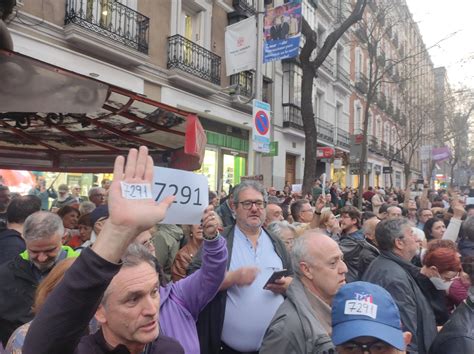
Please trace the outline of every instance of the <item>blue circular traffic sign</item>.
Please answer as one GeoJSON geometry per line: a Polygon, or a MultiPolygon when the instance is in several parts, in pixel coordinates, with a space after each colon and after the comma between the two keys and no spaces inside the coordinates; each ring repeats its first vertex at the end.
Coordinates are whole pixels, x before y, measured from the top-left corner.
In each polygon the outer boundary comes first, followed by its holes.
{"type": "Polygon", "coordinates": [[[270,127],[269,120],[268,116],[266,112],[262,110],[261,110],[256,113],[256,114],[254,118],[254,124],[259,134],[264,135],[268,133],[270,127]]]}

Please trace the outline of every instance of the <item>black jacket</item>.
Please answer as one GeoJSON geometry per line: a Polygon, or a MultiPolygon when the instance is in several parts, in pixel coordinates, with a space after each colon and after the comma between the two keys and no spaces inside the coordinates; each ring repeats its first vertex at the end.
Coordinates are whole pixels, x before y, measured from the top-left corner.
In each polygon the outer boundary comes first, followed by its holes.
{"type": "Polygon", "coordinates": [[[15,257],[26,249],[26,245],[25,242],[18,231],[11,229],[6,229],[0,233],[0,265],[5,263],[15,258],[15,257]]]}
{"type": "Polygon", "coordinates": [[[418,353],[423,354],[427,353],[437,333],[435,317],[431,306],[418,284],[416,279],[419,275],[419,268],[404,260],[398,256],[391,252],[381,251],[381,255],[371,262],[361,280],[370,282],[379,285],[384,288],[391,294],[399,309],[404,331],[409,331],[413,335],[412,340],[407,349],[410,353],[418,353]]]}
{"type": "Polygon", "coordinates": [[[461,304],[455,311],[448,322],[443,327],[435,339],[432,345],[429,354],[436,354],[467,353],[474,353],[474,304],[469,296],[465,303],[461,304]]]}
{"type": "Polygon", "coordinates": [[[235,219],[232,212],[231,207],[230,209],[229,205],[227,201],[218,206],[216,209],[216,212],[220,217],[223,223],[223,227],[228,227],[234,225],[235,223],[235,219]]]}
{"type": "MultiPolygon", "coordinates": [[[[103,294],[112,279],[119,271],[121,266],[107,261],[98,256],[92,249],[86,248],[66,273],[63,279],[48,297],[40,312],[36,316],[28,331],[23,348],[23,354],[99,354],[106,353],[129,354],[128,349],[122,345],[109,349],[100,330],[92,335],[86,335],[89,322],[96,312],[103,294]]],[[[179,343],[173,339],[161,335],[146,349],[145,354],[184,354],[184,351],[179,343]]]]}
{"type": "MultiPolygon", "coordinates": [[[[225,313],[227,295],[227,291],[224,290],[217,293],[213,300],[202,310],[199,316],[197,324],[198,334],[200,342],[201,354],[219,354],[221,343],[221,337],[225,313]]],[[[269,236],[274,246],[275,251],[282,261],[283,268],[292,271],[292,269],[289,255],[282,241],[277,237],[265,230],[269,236]]],[[[234,225],[225,229],[222,235],[227,240],[228,258],[227,268],[228,270],[231,262],[234,235],[234,225]]],[[[195,257],[189,267],[188,272],[191,273],[200,268],[201,260],[201,251],[195,257]]]]}
{"type": "Polygon", "coordinates": [[[16,328],[31,320],[33,316],[31,309],[34,300],[34,296],[38,283],[38,281],[34,275],[30,263],[17,255],[14,259],[0,266],[0,340],[5,345],[13,332],[16,328]]]}
{"type": "Polygon", "coordinates": [[[348,283],[360,280],[361,275],[364,273],[360,272],[361,267],[364,271],[372,260],[376,258],[379,254],[378,250],[364,239],[358,239],[350,235],[342,235],[339,241],[339,246],[344,255],[344,261],[348,267],[348,271],[346,275],[346,280],[348,283]],[[362,261],[364,264],[360,265],[362,261]]]}

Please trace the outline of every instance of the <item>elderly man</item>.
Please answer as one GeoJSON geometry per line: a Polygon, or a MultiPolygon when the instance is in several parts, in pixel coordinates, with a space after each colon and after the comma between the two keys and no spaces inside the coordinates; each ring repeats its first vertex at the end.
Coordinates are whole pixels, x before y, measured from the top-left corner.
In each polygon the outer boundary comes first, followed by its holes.
{"type": "Polygon", "coordinates": [[[376,227],[376,239],[381,254],[369,266],[361,279],[382,286],[392,295],[400,310],[401,318],[404,328],[413,334],[412,342],[408,347],[408,351],[422,354],[427,352],[437,333],[435,317],[431,306],[415,279],[419,276],[419,268],[409,263],[416,254],[418,249],[418,244],[409,221],[405,219],[382,220],[376,227]]]}
{"type": "Polygon", "coordinates": [[[284,354],[329,353],[335,349],[330,337],[331,329],[331,307],[333,299],[340,287],[345,284],[345,275],[347,268],[343,260],[343,255],[336,242],[329,237],[314,231],[309,231],[295,241],[291,254],[293,267],[296,276],[286,293],[287,297],[274,316],[264,338],[260,354],[284,354]]]}
{"type": "Polygon", "coordinates": [[[292,217],[295,222],[308,223],[312,222],[313,218],[313,212],[314,212],[309,201],[305,199],[298,199],[300,200],[296,200],[293,204],[292,203],[290,208],[292,217]]]}
{"type": "Polygon", "coordinates": [[[265,228],[266,227],[273,222],[278,221],[282,221],[284,220],[282,208],[277,204],[271,203],[272,204],[268,203],[266,207],[266,216],[264,224],[265,228]]]}
{"type": "Polygon", "coordinates": [[[67,184],[60,184],[58,188],[58,196],[53,202],[51,206],[51,211],[56,212],[64,206],[73,204],[75,203],[75,199],[69,192],[69,188],[67,184]]]}
{"type": "Polygon", "coordinates": [[[387,208],[387,217],[385,218],[390,219],[401,218],[402,216],[402,210],[400,207],[393,205],[392,205],[387,208]]]}
{"type": "Polygon", "coordinates": [[[5,346],[9,337],[16,328],[32,319],[33,315],[31,311],[35,291],[38,284],[49,272],[56,263],[65,258],[78,256],[69,246],[62,246],[61,240],[64,233],[63,223],[59,216],[49,212],[39,211],[26,218],[23,227],[23,235],[26,245],[26,250],[20,254],[14,259],[0,266],[0,312],[0,339],[5,346]]]}
{"type": "MultiPolygon", "coordinates": [[[[149,252],[141,246],[132,245],[128,247],[141,232],[148,230],[163,219],[174,198],[168,197],[157,205],[153,199],[127,199],[122,196],[120,182],[151,185],[153,173],[153,160],[147,156],[147,148],[141,147],[139,152],[133,148],[130,152],[125,167],[123,157],[117,158],[114,168],[114,180],[109,193],[109,217],[93,247],[84,250],[65,275],[61,282],[49,296],[28,331],[23,349],[23,354],[70,353],[82,354],[91,353],[115,353],[180,354],[184,353],[182,347],[174,340],[162,334],[158,325],[160,297],[159,280],[152,257],[149,252]],[[89,323],[94,314],[101,326],[101,330],[92,335],[85,335],[89,323]]],[[[202,223],[207,226],[210,221],[207,217],[202,223]]],[[[213,219],[213,228],[218,224],[213,219]]]]}
{"type": "MultiPolygon", "coordinates": [[[[217,295],[201,313],[198,322],[198,329],[201,345],[201,353],[211,354],[224,353],[258,353],[265,331],[277,309],[284,300],[283,295],[291,280],[289,276],[263,287],[274,271],[284,269],[291,270],[291,266],[288,253],[282,241],[276,236],[266,231],[262,226],[266,217],[265,212],[264,188],[256,181],[245,181],[235,187],[233,194],[233,202],[236,220],[236,225],[224,230],[223,235],[226,239],[229,251],[228,270],[220,291],[217,295]]],[[[191,270],[197,269],[201,258],[197,255],[190,267],[191,270]]]]}
{"type": "Polygon", "coordinates": [[[107,193],[105,189],[100,187],[94,187],[89,190],[89,195],[88,193],[89,200],[95,204],[97,208],[98,206],[106,204],[106,201],[107,193]]]}

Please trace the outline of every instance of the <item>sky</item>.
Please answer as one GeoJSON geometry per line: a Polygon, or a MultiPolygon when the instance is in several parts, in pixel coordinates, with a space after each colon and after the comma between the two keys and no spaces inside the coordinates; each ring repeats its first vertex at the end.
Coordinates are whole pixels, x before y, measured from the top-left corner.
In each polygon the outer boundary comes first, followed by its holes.
{"type": "Polygon", "coordinates": [[[441,40],[447,38],[434,47],[429,50],[430,55],[435,67],[442,66],[446,67],[448,72],[448,80],[452,87],[458,87],[462,85],[474,88],[474,0],[406,0],[408,6],[412,14],[415,21],[418,25],[426,46],[429,48],[441,40]]]}

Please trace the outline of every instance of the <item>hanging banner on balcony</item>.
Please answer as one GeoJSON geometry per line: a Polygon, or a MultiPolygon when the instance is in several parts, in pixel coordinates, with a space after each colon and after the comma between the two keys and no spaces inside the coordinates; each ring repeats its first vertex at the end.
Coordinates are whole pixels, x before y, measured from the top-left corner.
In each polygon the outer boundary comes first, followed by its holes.
{"type": "Polygon", "coordinates": [[[270,112],[271,108],[269,104],[258,100],[253,100],[253,150],[258,152],[269,153],[270,151],[270,112]]]}
{"type": "Polygon", "coordinates": [[[300,43],[302,18],[301,4],[301,0],[293,0],[295,1],[273,8],[267,9],[265,13],[264,22],[264,46],[263,63],[285,59],[293,58],[298,56],[300,43]]]}
{"type": "Polygon", "coordinates": [[[225,38],[225,49],[226,71],[227,76],[233,75],[243,71],[254,70],[256,69],[257,42],[256,37],[256,17],[251,17],[247,19],[226,27],[225,38]]]}

